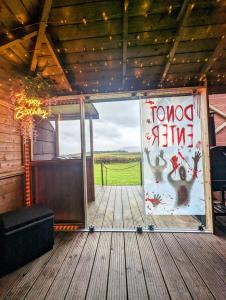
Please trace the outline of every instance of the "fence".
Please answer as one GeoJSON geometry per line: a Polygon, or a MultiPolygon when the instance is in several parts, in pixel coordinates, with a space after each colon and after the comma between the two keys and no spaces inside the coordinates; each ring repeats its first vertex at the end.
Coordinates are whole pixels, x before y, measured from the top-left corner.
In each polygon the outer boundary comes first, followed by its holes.
{"type": "Polygon", "coordinates": [[[107,164],[103,161],[102,160],[100,164],[101,166],[101,182],[102,186],[104,185],[108,185],[108,180],[110,171],[123,172],[125,170],[131,169],[137,167],[139,164],[140,168],[140,185],[142,185],[142,162],[140,159],[139,161],[135,163],[132,165],[122,168],[116,168],[113,166],[112,165],[114,164],[107,164]]]}

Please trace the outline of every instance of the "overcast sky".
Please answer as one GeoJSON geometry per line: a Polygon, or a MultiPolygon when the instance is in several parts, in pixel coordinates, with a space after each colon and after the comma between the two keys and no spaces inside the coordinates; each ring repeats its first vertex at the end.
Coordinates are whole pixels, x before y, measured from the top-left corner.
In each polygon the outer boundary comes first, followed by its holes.
{"type": "MultiPolygon", "coordinates": [[[[115,102],[94,104],[99,113],[100,119],[93,121],[94,132],[94,151],[116,150],[133,147],[140,148],[140,118],[139,101],[131,101],[115,102]]],[[[72,154],[80,152],[80,128],[79,121],[63,121],[60,126],[60,150],[61,154],[72,154]]],[[[89,127],[87,121],[86,131],[87,151],[89,151],[89,127]]]]}

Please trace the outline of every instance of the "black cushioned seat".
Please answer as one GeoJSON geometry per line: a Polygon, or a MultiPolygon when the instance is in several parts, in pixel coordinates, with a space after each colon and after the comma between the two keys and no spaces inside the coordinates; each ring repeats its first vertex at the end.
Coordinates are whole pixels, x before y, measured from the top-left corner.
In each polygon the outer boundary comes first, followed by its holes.
{"type": "Polygon", "coordinates": [[[24,207],[14,211],[5,213],[0,215],[0,276],[1,276],[23,265],[53,248],[54,241],[53,224],[54,218],[53,211],[46,207],[41,205],[33,205],[30,207],[24,207]]]}

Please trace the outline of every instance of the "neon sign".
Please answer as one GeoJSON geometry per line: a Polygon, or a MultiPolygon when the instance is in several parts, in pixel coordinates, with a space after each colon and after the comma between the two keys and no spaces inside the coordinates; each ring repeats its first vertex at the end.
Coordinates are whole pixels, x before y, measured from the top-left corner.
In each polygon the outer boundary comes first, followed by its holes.
{"type": "Polygon", "coordinates": [[[15,109],[15,117],[17,120],[21,120],[28,116],[39,116],[43,119],[47,118],[49,116],[49,112],[46,110],[42,108],[42,102],[38,99],[28,99],[22,94],[17,94],[17,99],[18,99],[16,108],[15,109]]]}

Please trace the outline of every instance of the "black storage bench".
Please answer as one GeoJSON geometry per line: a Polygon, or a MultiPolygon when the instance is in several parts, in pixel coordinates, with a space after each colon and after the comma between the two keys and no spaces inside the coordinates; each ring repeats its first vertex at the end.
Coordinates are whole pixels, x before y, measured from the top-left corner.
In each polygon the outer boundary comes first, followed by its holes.
{"type": "Polygon", "coordinates": [[[54,220],[53,211],[46,207],[41,205],[33,205],[30,207],[24,207],[17,210],[5,213],[0,215],[0,276],[2,276],[29,262],[39,256],[52,249],[54,242],[53,224],[54,220]]]}

